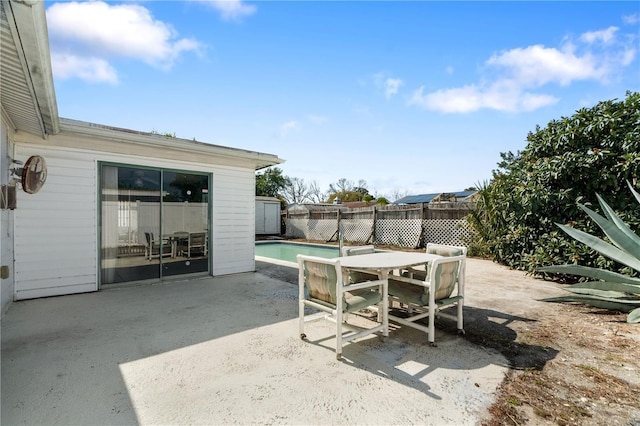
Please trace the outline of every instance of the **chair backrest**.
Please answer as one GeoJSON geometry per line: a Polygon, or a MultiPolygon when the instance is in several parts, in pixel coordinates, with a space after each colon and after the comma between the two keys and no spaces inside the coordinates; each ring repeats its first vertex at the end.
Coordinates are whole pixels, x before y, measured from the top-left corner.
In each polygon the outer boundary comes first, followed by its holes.
{"type": "MultiPolygon", "coordinates": [[[[459,281],[461,270],[464,266],[460,260],[453,262],[448,262],[442,263],[438,262],[434,262],[436,269],[433,279],[435,280],[436,291],[434,296],[435,300],[445,299],[451,296],[456,285],[459,281]]],[[[462,246],[457,246],[429,243],[425,251],[430,254],[434,254],[445,257],[453,257],[462,256],[466,258],[467,248],[462,246]]],[[[423,303],[428,303],[428,291],[426,291],[422,298],[423,303]]],[[[427,276],[430,276],[431,270],[431,263],[427,267],[427,276]]]]}
{"type": "Polygon", "coordinates": [[[447,257],[463,255],[466,256],[467,248],[463,246],[456,246],[440,244],[432,243],[428,243],[426,249],[426,253],[431,254],[435,254],[447,257]]]}
{"type": "Polygon", "coordinates": [[[189,236],[190,241],[190,245],[204,245],[206,241],[206,233],[202,232],[203,233],[191,233],[189,236]]]}
{"type": "Polygon", "coordinates": [[[338,261],[319,257],[298,255],[298,260],[300,275],[300,279],[304,280],[304,283],[310,297],[336,306],[336,298],[338,282],[342,279],[341,269],[338,261]]]}
{"type": "Polygon", "coordinates": [[[365,246],[364,246],[343,247],[341,255],[344,256],[349,256],[367,254],[375,253],[375,249],[373,245],[367,245],[365,246]]]}

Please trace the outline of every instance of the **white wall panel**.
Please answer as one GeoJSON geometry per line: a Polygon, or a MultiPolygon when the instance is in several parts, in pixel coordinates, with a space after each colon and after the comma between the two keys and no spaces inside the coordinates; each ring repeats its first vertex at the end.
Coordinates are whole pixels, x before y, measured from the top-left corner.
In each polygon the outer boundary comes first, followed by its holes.
{"type": "Polygon", "coordinates": [[[221,275],[255,270],[254,250],[255,238],[255,222],[253,212],[255,200],[255,187],[254,174],[253,170],[239,171],[224,171],[220,170],[214,175],[213,184],[213,225],[212,229],[214,244],[212,248],[213,270],[213,275],[221,275]]]}
{"type": "Polygon", "coordinates": [[[95,162],[90,155],[77,155],[69,156],[66,152],[49,148],[17,145],[16,157],[23,161],[32,155],[41,155],[46,159],[48,171],[47,181],[37,194],[27,194],[19,190],[15,218],[15,261],[16,299],[28,298],[97,290],[97,180],[95,162]]]}

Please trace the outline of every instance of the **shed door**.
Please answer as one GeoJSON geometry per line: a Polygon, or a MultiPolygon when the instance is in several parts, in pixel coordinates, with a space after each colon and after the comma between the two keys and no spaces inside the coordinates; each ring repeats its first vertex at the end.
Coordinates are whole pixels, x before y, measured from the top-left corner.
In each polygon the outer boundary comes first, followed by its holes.
{"type": "Polygon", "coordinates": [[[256,228],[255,233],[257,234],[265,234],[265,202],[256,202],[255,225],[256,228]]]}
{"type": "Polygon", "coordinates": [[[264,203],[264,232],[267,234],[279,234],[280,222],[280,205],[275,203],[264,203]]]}

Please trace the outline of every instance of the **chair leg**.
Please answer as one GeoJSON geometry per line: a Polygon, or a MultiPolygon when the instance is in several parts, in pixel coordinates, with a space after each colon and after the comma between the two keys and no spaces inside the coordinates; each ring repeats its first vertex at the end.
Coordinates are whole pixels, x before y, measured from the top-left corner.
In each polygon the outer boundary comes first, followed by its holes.
{"type": "Polygon", "coordinates": [[[339,361],[341,358],[343,342],[342,337],[342,323],[346,320],[343,316],[342,312],[338,310],[336,313],[336,357],[339,361]]]}
{"type": "Polygon", "coordinates": [[[299,303],[299,328],[300,338],[304,340],[305,338],[306,340],[306,335],[304,332],[304,306],[305,306],[302,300],[300,300],[299,303]]]}
{"type": "Polygon", "coordinates": [[[435,309],[430,309],[429,311],[428,334],[428,339],[429,343],[433,346],[435,346],[435,309]]]}

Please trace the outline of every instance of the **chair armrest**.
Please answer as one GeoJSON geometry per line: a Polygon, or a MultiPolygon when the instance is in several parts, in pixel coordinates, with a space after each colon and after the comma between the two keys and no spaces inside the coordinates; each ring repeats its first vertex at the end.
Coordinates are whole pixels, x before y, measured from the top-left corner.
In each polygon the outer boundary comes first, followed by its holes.
{"type": "Polygon", "coordinates": [[[430,287],[430,283],[428,281],[424,281],[412,278],[402,276],[392,275],[394,276],[389,276],[389,280],[403,282],[419,286],[426,287],[430,287]]]}
{"type": "Polygon", "coordinates": [[[387,285],[389,281],[385,280],[375,280],[371,281],[366,281],[352,284],[344,285],[343,284],[343,289],[347,291],[374,287],[381,285],[387,285]]]}

